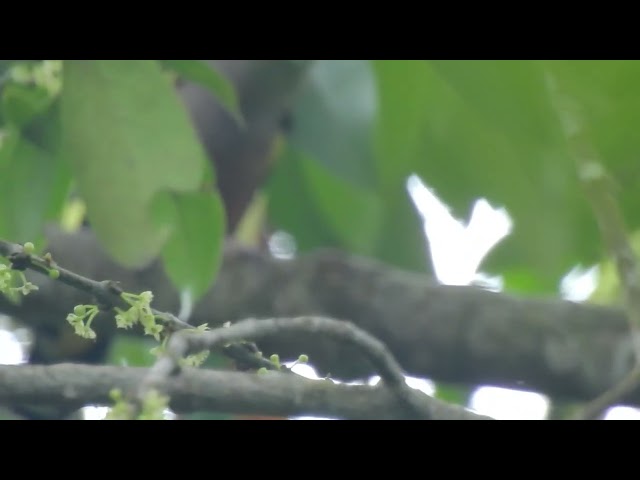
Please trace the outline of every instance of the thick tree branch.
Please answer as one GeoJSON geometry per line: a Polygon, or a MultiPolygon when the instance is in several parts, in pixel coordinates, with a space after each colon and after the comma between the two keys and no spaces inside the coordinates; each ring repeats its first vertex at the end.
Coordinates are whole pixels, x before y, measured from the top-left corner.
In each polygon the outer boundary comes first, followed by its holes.
{"type": "MultiPolygon", "coordinates": [[[[375,262],[332,251],[319,252],[288,261],[277,260],[253,251],[229,246],[216,285],[197,306],[189,323],[209,323],[212,328],[241,318],[319,315],[350,321],[382,341],[409,375],[422,376],[444,381],[471,384],[487,384],[542,391],[565,399],[586,400],[594,398],[620,381],[635,363],[625,315],[621,310],[552,299],[525,298],[490,292],[473,287],[442,286],[424,276],[396,270],[375,262]]],[[[50,249],[54,258],[69,269],[95,279],[119,279],[126,291],[152,290],[156,309],[175,312],[179,310],[178,296],[157,263],[135,273],[119,267],[109,260],[88,231],[70,235],[50,231],[50,249]]],[[[277,353],[285,360],[306,352],[320,371],[342,380],[362,377],[374,372],[370,362],[360,353],[329,340],[310,335],[290,333],[260,342],[260,349],[267,355],[277,353]]],[[[39,275],[30,277],[41,289],[27,297],[19,308],[0,298],[0,310],[20,318],[27,323],[74,334],[63,319],[73,306],[88,300],[73,289],[59,285],[39,275]]],[[[112,318],[94,325],[99,336],[111,334],[114,330],[112,318]]],[[[640,391],[626,396],[626,401],[640,403],[640,391]]]]}
{"type": "MultiPolygon", "coordinates": [[[[237,414],[261,414],[279,416],[319,416],[350,419],[391,419],[414,418],[391,390],[383,386],[354,386],[335,384],[329,380],[310,380],[294,375],[272,372],[264,375],[194,369],[186,369],[179,375],[165,380],[160,386],[170,397],[170,407],[178,413],[198,411],[213,411],[237,414]]],[[[150,371],[140,368],[62,364],[53,366],[0,366],[0,404],[5,406],[46,405],[67,409],[78,408],[88,404],[107,405],[112,403],[109,394],[114,388],[133,393],[150,371]]],[[[435,419],[490,419],[459,407],[450,405],[414,390],[416,401],[435,419]]]]}

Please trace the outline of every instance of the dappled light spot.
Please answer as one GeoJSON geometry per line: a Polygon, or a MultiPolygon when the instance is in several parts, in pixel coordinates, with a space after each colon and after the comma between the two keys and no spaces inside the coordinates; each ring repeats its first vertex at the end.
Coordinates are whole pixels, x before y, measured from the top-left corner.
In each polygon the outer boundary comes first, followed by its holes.
{"type": "MultiPolygon", "coordinates": [[[[428,395],[433,395],[436,390],[435,384],[431,380],[414,377],[405,376],[407,385],[415,389],[419,390],[428,395]]],[[[368,385],[373,386],[377,385],[380,381],[380,377],[376,375],[371,377],[367,382],[368,385]]]]}
{"type": "MultiPolygon", "coordinates": [[[[88,406],[81,409],[83,416],[85,420],[104,420],[109,411],[109,407],[95,406],[88,406]]],[[[164,410],[164,420],[176,420],[176,414],[169,409],[164,410]]]]}
{"type": "Polygon", "coordinates": [[[436,388],[434,383],[430,380],[406,376],[406,383],[411,387],[415,389],[419,390],[428,395],[434,395],[436,388]]]}
{"type": "MultiPolygon", "coordinates": [[[[293,362],[287,364],[285,363],[286,366],[291,368],[294,373],[309,379],[318,380],[322,377],[317,376],[317,373],[314,368],[307,364],[296,364],[292,368],[293,362]]],[[[299,417],[291,417],[290,420],[331,420],[333,419],[327,418],[307,416],[301,416],[299,417]]]]}
{"type": "Polygon", "coordinates": [[[499,242],[511,232],[512,222],[506,210],[493,208],[486,199],[479,199],[475,202],[472,214],[466,224],[452,216],[449,207],[416,175],[411,175],[407,181],[407,189],[423,220],[423,227],[428,240],[435,272],[441,283],[455,285],[466,285],[474,282],[478,274],[477,270],[486,254],[499,242]]]}
{"type": "Polygon", "coordinates": [[[104,420],[110,408],[106,407],[88,406],[83,408],[82,409],[82,413],[85,420],[104,420]]]}
{"type": "Polygon", "coordinates": [[[293,363],[285,364],[287,367],[291,368],[293,372],[297,374],[306,378],[313,379],[317,379],[319,378],[314,368],[307,364],[297,364],[292,367],[293,363]]]}
{"type": "Polygon", "coordinates": [[[0,364],[5,365],[21,364],[26,362],[24,351],[20,343],[16,337],[12,332],[5,330],[0,330],[0,364]]]}
{"type": "Polygon", "coordinates": [[[268,241],[269,250],[275,258],[286,259],[291,259],[295,257],[297,246],[294,237],[289,233],[282,231],[275,231],[270,237],[268,241]]]}
{"type": "Polygon", "coordinates": [[[596,287],[598,279],[598,267],[595,266],[587,269],[580,267],[575,267],[566,275],[562,278],[560,288],[561,294],[564,299],[577,302],[583,301],[588,299],[594,291],[596,287]]]}
{"type": "Polygon", "coordinates": [[[469,407],[478,413],[502,420],[540,420],[546,418],[549,410],[550,404],[547,398],[542,395],[535,393],[487,386],[478,388],[472,395],[469,407]]]}
{"type": "Polygon", "coordinates": [[[616,406],[607,410],[604,419],[607,420],[640,420],[640,409],[630,407],[622,406],[616,406]]]}

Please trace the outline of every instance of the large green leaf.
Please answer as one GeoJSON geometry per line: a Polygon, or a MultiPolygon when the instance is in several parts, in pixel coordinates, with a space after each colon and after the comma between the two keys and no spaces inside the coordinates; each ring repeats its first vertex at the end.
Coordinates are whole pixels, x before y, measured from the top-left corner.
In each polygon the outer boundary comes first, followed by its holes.
{"type": "Polygon", "coordinates": [[[436,389],[434,395],[437,398],[448,403],[460,405],[465,407],[469,405],[471,397],[475,390],[475,387],[471,387],[466,385],[450,384],[439,382],[436,385],[436,389]]]}
{"type": "Polygon", "coordinates": [[[243,124],[243,119],[235,89],[233,85],[224,75],[220,73],[212,66],[201,60],[162,60],[162,63],[184,78],[199,84],[211,91],[218,100],[236,120],[239,124],[243,124]]]}
{"type": "Polygon", "coordinates": [[[371,137],[376,108],[376,95],[374,79],[369,63],[365,61],[324,60],[315,62],[308,73],[308,81],[300,95],[292,114],[294,120],[289,139],[293,146],[318,162],[329,172],[359,187],[375,185],[375,166],[372,161],[371,137]]]}
{"type": "Polygon", "coordinates": [[[320,164],[304,154],[300,153],[298,157],[302,174],[302,180],[307,187],[308,192],[327,226],[333,231],[343,246],[359,253],[373,253],[373,251],[380,227],[380,217],[382,206],[379,198],[375,192],[349,183],[339,176],[333,175],[320,164]]]}
{"type": "Polygon", "coordinates": [[[559,123],[548,94],[543,70],[537,62],[382,62],[376,62],[376,71],[380,79],[381,96],[396,96],[382,104],[379,114],[381,121],[378,148],[384,168],[391,172],[386,176],[404,174],[408,168],[419,174],[444,202],[452,206],[457,217],[466,218],[477,197],[485,197],[494,205],[505,205],[514,220],[513,233],[496,248],[486,263],[486,268],[506,275],[509,286],[509,269],[529,270],[544,291],[556,291],[560,277],[581,259],[595,256],[594,241],[584,239],[585,233],[592,234],[572,163],[567,153],[559,123]],[[399,158],[399,165],[387,166],[399,158]]]}
{"type": "Polygon", "coordinates": [[[314,199],[307,184],[303,167],[304,157],[300,152],[286,145],[277,161],[277,167],[270,180],[267,189],[269,195],[268,208],[270,223],[275,227],[286,231],[295,237],[296,245],[299,250],[303,251],[318,247],[340,247],[340,242],[331,228],[326,224],[326,220],[314,199]]]}
{"type": "Polygon", "coordinates": [[[495,207],[505,206],[513,219],[513,232],[492,251],[481,268],[504,276],[507,288],[537,292],[556,292],[560,278],[577,263],[593,263],[603,251],[596,225],[577,178],[574,159],[570,155],[550,85],[556,84],[579,104],[592,141],[620,187],[620,197],[629,225],[636,229],[640,223],[640,163],[636,158],[640,143],[635,127],[640,120],[640,62],[444,61],[374,61],[372,70],[359,62],[320,62],[311,70],[309,84],[296,108],[290,141],[297,151],[279,165],[276,174],[279,193],[272,189],[274,218],[287,218],[287,229],[309,246],[330,244],[352,249],[359,248],[386,261],[410,268],[425,261],[418,219],[405,194],[404,183],[408,175],[417,172],[445,203],[451,206],[455,216],[466,220],[477,198],[485,196],[495,207]],[[368,205],[378,227],[360,230],[355,237],[348,232],[359,227],[344,221],[355,213],[346,206],[349,188],[368,205]],[[368,103],[372,73],[375,77],[377,104],[368,103]],[[362,92],[356,93],[356,84],[364,86],[362,92]]]}
{"type": "Polygon", "coordinates": [[[405,181],[410,174],[415,172],[416,165],[425,159],[424,124],[430,120],[429,113],[434,99],[428,83],[430,73],[427,64],[423,62],[404,61],[373,61],[379,103],[378,107],[374,141],[376,154],[376,161],[379,183],[384,190],[390,190],[396,193],[400,184],[405,181]]]}
{"type": "Polygon", "coordinates": [[[374,256],[380,260],[407,270],[425,273],[433,273],[433,266],[431,262],[421,219],[413,204],[405,187],[405,182],[398,182],[395,189],[388,188],[389,193],[378,192],[384,204],[381,222],[383,226],[379,231],[374,256]]]}
{"type": "Polygon", "coordinates": [[[62,100],[63,155],[70,162],[81,194],[87,204],[88,215],[95,231],[109,253],[118,261],[129,266],[142,265],[159,254],[165,242],[171,234],[171,227],[157,228],[150,217],[150,203],[157,193],[171,191],[185,193],[196,190],[200,185],[206,157],[188,118],[169,81],[157,61],[65,61],[64,67],[62,100]]]}
{"type": "Polygon", "coordinates": [[[375,162],[373,137],[376,132],[378,101],[376,89],[376,78],[369,62],[361,61],[319,61],[310,69],[308,81],[293,112],[293,127],[288,138],[290,148],[279,161],[271,191],[271,215],[276,224],[286,227],[304,247],[333,246],[376,257],[400,266],[424,271],[427,265],[424,235],[421,230],[419,218],[406,191],[404,170],[388,179],[388,171],[375,162]]]}
{"type": "Polygon", "coordinates": [[[425,159],[425,143],[423,137],[424,125],[427,120],[431,98],[429,89],[425,88],[424,79],[428,67],[424,62],[408,61],[374,61],[373,68],[377,88],[378,104],[374,138],[375,160],[378,182],[378,193],[384,200],[385,208],[383,226],[378,241],[377,258],[395,264],[403,268],[419,271],[432,271],[420,218],[415,209],[406,190],[406,181],[409,176],[417,171],[417,165],[425,159]]]}
{"type": "Polygon", "coordinates": [[[15,149],[19,142],[20,138],[20,130],[13,126],[7,125],[0,128],[0,169],[9,164],[12,160],[15,149]]]}
{"type": "Polygon", "coordinates": [[[55,212],[54,206],[59,208],[61,204],[61,194],[68,182],[68,175],[55,156],[21,137],[16,137],[12,150],[0,167],[0,236],[19,242],[31,241],[41,246],[44,224],[55,212]]]}
{"type": "Polygon", "coordinates": [[[545,62],[545,66],[548,70],[561,94],[569,96],[577,105],[589,138],[607,169],[617,183],[617,194],[625,213],[625,217],[630,227],[634,230],[640,227],[640,197],[637,193],[640,189],[640,161],[638,161],[640,149],[640,137],[637,132],[640,121],[640,61],[599,61],[545,62]]]}
{"type": "Polygon", "coordinates": [[[180,193],[175,192],[161,194],[154,203],[154,208],[157,218],[166,222],[172,229],[171,235],[162,250],[162,257],[165,269],[170,279],[180,291],[188,294],[195,301],[199,300],[212,284],[220,266],[225,229],[225,214],[223,205],[218,193],[203,191],[202,192],[180,193]]]}
{"type": "MultiPolygon", "coordinates": [[[[640,185],[640,164],[636,157],[640,146],[635,126],[640,119],[640,101],[638,93],[640,78],[640,61],[567,61],[533,62],[515,62],[438,62],[438,70],[479,113],[482,119],[492,123],[505,133],[527,169],[527,174],[540,188],[535,201],[529,196],[521,195],[519,203],[516,188],[503,192],[507,206],[530,240],[527,249],[541,258],[546,250],[549,265],[539,264],[547,269],[560,265],[592,262],[602,250],[600,238],[596,231],[595,222],[576,180],[575,160],[567,155],[561,139],[564,133],[559,123],[554,94],[557,89],[575,103],[586,129],[588,141],[592,142],[605,165],[619,183],[619,197],[630,227],[637,228],[640,223],[640,201],[636,193],[640,185]],[[538,212],[526,205],[527,197],[538,212]],[[541,232],[536,236],[534,228],[541,232]]],[[[508,278],[519,269],[520,282],[527,264],[519,265],[514,256],[522,256],[526,246],[523,239],[510,238],[490,259],[490,264],[504,267],[508,278]]]]}
{"type": "Polygon", "coordinates": [[[45,222],[49,220],[57,220],[68,194],[71,178],[68,166],[59,156],[59,112],[57,98],[47,93],[46,99],[37,85],[31,89],[23,85],[9,83],[3,91],[2,111],[7,122],[0,130],[0,230],[5,237],[20,241],[31,241],[42,247],[45,222]]]}
{"type": "Polygon", "coordinates": [[[530,61],[497,61],[476,60],[472,61],[431,61],[436,71],[460,96],[482,122],[489,122],[493,127],[509,136],[513,141],[514,146],[527,150],[532,149],[536,151],[548,148],[557,148],[562,142],[562,133],[557,115],[548,95],[545,79],[545,73],[538,63],[530,61]]]}
{"type": "Polygon", "coordinates": [[[158,345],[153,339],[136,337],[129,335],[117,334],[111,342],[109,347],[109,351],[107,355],[106,362],[113,365],[135,367],[151,367],[157,359],[150,351],[158,345]]]}
{"type": "Polygon", "coordinates": [[[8,83],[2,90],[2,118],[6,123],[20,127],[26,124],[36,116],[44,113],[49,107],[53,101],[53,97],[44,87],[36,86],[31,86],[15,83],[8,83]]]}

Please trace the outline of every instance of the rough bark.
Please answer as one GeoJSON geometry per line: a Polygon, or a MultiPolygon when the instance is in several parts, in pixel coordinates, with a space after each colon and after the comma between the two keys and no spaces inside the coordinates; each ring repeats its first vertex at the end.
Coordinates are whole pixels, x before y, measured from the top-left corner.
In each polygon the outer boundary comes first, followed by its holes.
{"type": "MultiPolygon", "coordinates": [[[[294,375],[272,372],[264,375],[192,369],[185,369],[181,374],[166,381],[159,387],[170,396],[170,406],[177,414],[198,411],[213,411],[237,414],[259,413],[265,415],[290,416],[319,416],[348,419],[412,419],[411,413],[388,388],[381,387],[338,385],[328,380],[315,381],[294,375]]],[[[125,393],[134,391],[148,373],[148,369],[124,367],[61,364],[53,366],[0,366],[0,404],[8,406],[44,405],[70,411],[86,405],[112,405],[110,393],[115,387],[125,393]]],[[[490,419],[460,407],[447,404],[415,390],[415,401],[422,404],[434,420],[459,420],[490,419]]]]}
{"type": "MultiPolygon", "coordinates": [[[[385,343],[408,374],[444,381],[471,384],[489,384],[540,391],[556,397],[578,400],[590,399],[614,385],[632,367],[633,359],[624,313],[616,309],[574,303],[557,299],[527,298],[486,291],[473,287],[443,286],[426,277],[390,268],[379,263],[333,251],[316,252],[288,261],[274,259],[265,254],[230,246],[226,249],[224,264],[215,285],[195,309],[190,320],[192,324],[208,323],[212,326],[249,317],[290,317],[302,315],[320,315],[351,321],[385,343]]],[[[50,249],[58,264],[92,278],[121,280],[123,288],[133,291],[154,290],[157,309],[175,312],[179,310],[178,297],[157,263],[137,272],[128,271],[112,263],[97,245],[93,235],[86,231],[70,235],[52,231],[50,249]]],[[[284,335],[279,338],[259,343],[263,353],[279,353],[284,358],[295,358],[301,353],[309,354],[312,365],[338,379],[352,379],[365,376],[371,372],[370,365],[357,353],[334,341],[307,335],[284,335]]],[[[45,325],[53,331],[64,331],[77,342],[64,318],[74,305],[91,300],[72,289],[55,283],[42,276],[30,275],[41,290],[28,296],[19,308],[0,299],[0,310],[20,318],[28,324],[45,325]]],[[[98,324],[98,336],[113,334],[114,322],[106,318],[98,324]]],[[[636,392],[629,400],[640,404],[640,392],[636,392]]]]}

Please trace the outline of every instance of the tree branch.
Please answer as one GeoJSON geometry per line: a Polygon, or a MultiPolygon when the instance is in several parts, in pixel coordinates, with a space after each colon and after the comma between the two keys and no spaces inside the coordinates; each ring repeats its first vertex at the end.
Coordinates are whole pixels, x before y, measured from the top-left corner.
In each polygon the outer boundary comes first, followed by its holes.
{"type": "MultiPolygon", "coordinates": [[[[237,414],[261,414],[277,416],[318,416],[349,419],[397,419],[416,418],[388,387],[382,386],[354,386],[335,384],[328,380],[310,380],[294,375],[273,372],[263,375],[234,372],[225,372],[186,368],[180,375],[163,380],[161,387],[170,397],[170,407],[176,412],[213,411],[237,414]]],[[[108,405],[112,403],[109,394],[114,388],[133,393],[149,373],[149,369],[124,367],[60,364],[53,366],[0,366],[0,404],[7,406],[41,405],[45,404],[67,409],[79,408],[85,405],[108,405]]],[[[413,390],[415,401],[435,419],[490,419],[459,407],[447,404],[413,390]]]]}
{"type": "MultiPolygon", "coordinates": [[[[21,245],[0,239],[0,256],[6,257],[11,263],[14,269],[23,271],[29,269],[47,276],[52,269],[58,271],[57,280],[64,284],[91,295],[103,310],[111,310],[115,307],[129,308],[120,296],[124,292],[115,280],[97,281],[83,276],[59,266],[50,255],[44,258],[24,253],[21,245]]],[[[167,312],[161,312],[152,308],[153,314],[166,324],[171,330],[179,330],[193,327],[167,312]]]]}
{"type": "Polygon", "coordinates": [[[214,348],[227,343],[245,340],[259,340],[266,337],[275,337],[287,332],[303,332],[316,336],[329,336],[335,341],[349,343],[363,351],[384,383],[394,392],[400,402],[415,413],[418,418],[430,419],[431,412],[424,408],[424,404],[416,401],[415,391],[407,385],[402,369],[383,343],[350,323],[319,317],[301,317],[257,320],[251,319],[241,321],[233,325],[206,332],[196,332],[184,331],[174,334],[169,341],[166,354],[159,359],[142,386],[139,398],[143,397],[152,388],[156,388],[179,367],[178,360],[191,353],[214,348]]]}
{"type": "MultiPolygon", "coordinates": [[[[116,307],[127,309],[129,307],[120,295],[124,292],[117,282],[112,280],[98,281],[85,277],[60,266],[55,262],[50,254],[41,257],[31,254],[26,254],[21,245],[0,239],[0,256],[6,257],[11,263],[12,268],[23,271],[28,269],[48,276],[51,270],[57,270],[56,280],[77,290],[91,295],[99,305],[101,311],[114,313],[116,307]]],[[[243,344],[230,344],[222,347],[221,351],[230,358],[243,365],[257,369],[260,368],[275,369],[274,365],[266,359],[254,356],[243,344]]],[[[155,317],[163,322],[170,331],[176,331],[193,328],[193,326],[181,320],[169,312],[163,312],[152,308],[151,311],[155,317]]]]}
{"type": "MultiPolygon", "coordinates": [[[[568,400],[590,400],[617,384],[634,365],[634,356],[625,315],[621,310],[554,299],[528,298],[490,292],[474,287],[442,286],[426,276],[397,270],[379,263],[333,251],[321,251],[288,261],[274,259],[265,254],[229,245],[216,284],[194,310],[191,324],[209,323],[211,328],[242,318],[288,317],[318,315],[352,322],[383,342],[409,375],[428,377],[438,381],[493,385],[541,391],[568,400]]],[[[88,277],[119,279],[125,290],[137,292],[153,290],[157,310],[179,311],[179,297],[157,263],[138,271],[129,271],[114,264],[98,246],[92,234],[84,230],[71,235],[50,230],[50,252],[59,263],[88,277]]],[[[328,339],[302,333],[288,333],[261,341],[258,348],[267,354],[277,353],[284,359],[296,359],[300,353],[308,354],[321,374],[330,373],[336,379],[362,378],[373,373],[372,366],[362,354],[328,339]]],[[[75,304],[86,303],[86,297],[45,277],[31,275],[30,279],[40,287],[39,291],[26,297],[20,307],[0,298],[0,310],[21,319],[27,323],[63,333],[71,330],[63,319],[75,304]]],[[[115,329],[112,318],[95,326],[99,337],[111,335],[115,329]]],[[[640,392],[636,389],[624,401],[640,403],[640,392]]],[[[60,354],[49,361],[65,361],[60,354]]]]}
{"type": "Polygon", "coordinates": [[[614,193],[613,180],[607,173],[590,141],[583,115],[574,99],[555,88],[554,95],[557,109],[561,116],[569,149],[575,161],[579,179],[595,216],[604,242],[615,263],[624,294],[626,315],[628,319],[635,356],[636,367],[618,384],[588,404],[582,414],[582,418],[594,418],[608,407],[618,402],[627,394],[639,386],[640,372],[640,267],[628,237],[623,215],[614,193]]]}

